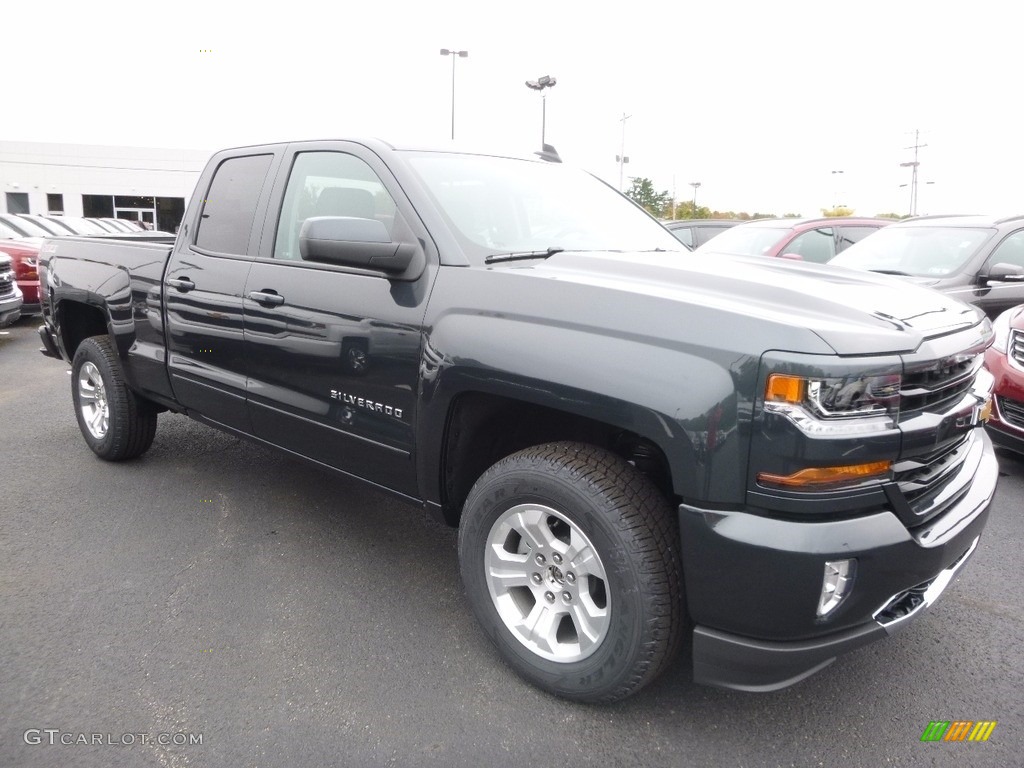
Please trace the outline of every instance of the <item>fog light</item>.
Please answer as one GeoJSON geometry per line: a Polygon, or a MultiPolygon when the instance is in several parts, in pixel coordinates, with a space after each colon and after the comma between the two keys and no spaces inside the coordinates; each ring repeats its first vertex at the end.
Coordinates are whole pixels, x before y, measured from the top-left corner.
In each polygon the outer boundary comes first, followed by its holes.
{"type": "Polygon", "coordinates": [[[856,559],[846,559],[845,560],[827,561],[824,567],[824,575],[817,613],[818,617],[824,617],[836,608],[846,597],[851,592],[856,573],[856,559]]]}

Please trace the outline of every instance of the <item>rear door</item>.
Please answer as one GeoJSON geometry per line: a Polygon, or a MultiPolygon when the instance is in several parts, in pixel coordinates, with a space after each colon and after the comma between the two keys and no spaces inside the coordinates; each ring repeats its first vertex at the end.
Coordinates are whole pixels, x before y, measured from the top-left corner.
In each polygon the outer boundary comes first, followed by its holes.
{"type": "Polygon", "coordinates": [[[259,239],[259,231],[270,190],[270,180],[284,150],[280,147],[223,153],[210,162],[213,169],[201,179],[184,221],[191,223],[178,238],[164,280],[165,323],[169,373],[174,396],[192,414],[246,433],[252,431],[245,403],[247,370],[243,352],[242,315],[242,293],[259,239]]]}
{"type": "Polygon", "coordinates": [[[427,266],[416,280],[398,281],[381,272],[304,260],[299,250],[299,231],[305,219],[317,216],[342,216],[383,221],[394,242],[416,243],[419,248],[433,248],[430,238],[392,175],[377,155],[358,144],[340,142],[290,145],[275,187],[260,252],[249,273],[243,301],[249,381],[249,408],[255,435],[293,452],[408,495],[417,495],[412,453],[414,420],[418,390],[422,321],[437,259],[428,251],[427,266]]]}

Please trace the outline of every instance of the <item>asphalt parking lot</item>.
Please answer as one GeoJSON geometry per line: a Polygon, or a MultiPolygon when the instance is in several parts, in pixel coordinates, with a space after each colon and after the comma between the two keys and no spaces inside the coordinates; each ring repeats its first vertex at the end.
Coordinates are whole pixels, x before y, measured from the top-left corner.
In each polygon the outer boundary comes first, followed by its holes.
{"type": "Polygon", "coordinates": [[[173,415],[162,415],[154,447],[140,461],[104,464],[85,447],[72,414],[67,366],[39,355],[34,320],[23,320],[0,335],[0,699],[0,766],[405,766],[639,765],[822,766],[1021,765],[1024,734],[1024,604],[1020,564],[1024,543],[1024,461],[1001,453],[1003,476],[986,534],[973,560],[933,608],[898,635],[845,657],[799,686],[771,694],[742,694],[693,686],[685,658],[642,694],[612,707],[580,706],[553,698],[520,681],[501,661],[474,624],[457,575],[455,532],[382,495],[173,415]],[[986,743],[921,743],[922,731],[933,720],[999,721],[986,743]]]}

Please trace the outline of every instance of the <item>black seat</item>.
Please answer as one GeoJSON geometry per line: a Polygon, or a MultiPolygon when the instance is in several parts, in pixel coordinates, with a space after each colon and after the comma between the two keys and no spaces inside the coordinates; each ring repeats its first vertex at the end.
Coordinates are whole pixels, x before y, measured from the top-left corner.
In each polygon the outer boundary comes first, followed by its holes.
{"type": "Polygon", "coordinates": [[[339,216],[375,219],[376,208],[373,195],[366,189],[341,187],[327,187],[322,190],[318,196],[313,216],[339,216]]]}

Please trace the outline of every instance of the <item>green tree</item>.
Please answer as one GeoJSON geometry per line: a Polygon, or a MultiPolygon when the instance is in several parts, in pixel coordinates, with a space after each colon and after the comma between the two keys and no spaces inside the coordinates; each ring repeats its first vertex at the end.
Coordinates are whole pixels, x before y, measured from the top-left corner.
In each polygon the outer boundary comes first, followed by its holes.
{"type": "MultiPolygon", "coordinates": [[[[653,183],[649,178],[633,177],[631,181],[631,188],[624,194],[656,217],[663,218],[668,215],[671,204],[671,197],[668,191],[655,192],[653,183]]],[[[677,205],[677,217],[679,207],[677,205]]]]}
{"type": "Polygon", "coordinates": [[[837,206],[829,209],[823,208],[821,209],[823,217],[845,217],[852,216],[854,212],[854,209],[841,206],[837,206]]]}

